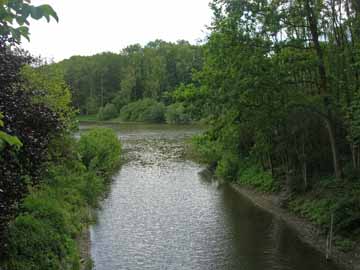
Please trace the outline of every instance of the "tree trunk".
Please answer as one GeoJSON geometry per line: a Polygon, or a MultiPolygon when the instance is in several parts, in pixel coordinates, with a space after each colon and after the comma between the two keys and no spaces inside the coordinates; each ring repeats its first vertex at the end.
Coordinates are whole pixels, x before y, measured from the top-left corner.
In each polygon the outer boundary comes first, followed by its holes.
{"type": "Polygon", "coordinates": [[[335,136],[334,132],[333,127],[331,124],[331,120],[327,119],[326,121],[325,119],[327,129],[328,131],[331,147],[333,160],[334,171],[336,179],[339,180],[342,178],[342,174],[339,160],[338,156],[338,152],[336,142],[335,136]]]}
{"type": "Polygon", "coordinates": [[[303,176],[304,184],[304,188],[306,191],[308,187],[307,170],[307,162],[305,148],[305,136],[303,133],[302,138],[302,164],[303,176]]]}
{"type": "Polygon", "coordinates": [[[338,157],[338,153],[334,128],[332,121],[333,118],[330,106],[330,101],[328,97],[328,91],[326,71],[323,52],[319,40],[318,22],[310,3],[312,3],[311,0],[305,0],[305,10],[311,34],[312,39],[317,56],[318,60],[318,68],[320,84],[320,94],[323,98],[324,105],[327,109],[327,117],[325,118],[325,122],[327,129],[329,137],[333,159],[333,163],[335,176],[338,180],[341,179],[341,170],[338,157]]]}

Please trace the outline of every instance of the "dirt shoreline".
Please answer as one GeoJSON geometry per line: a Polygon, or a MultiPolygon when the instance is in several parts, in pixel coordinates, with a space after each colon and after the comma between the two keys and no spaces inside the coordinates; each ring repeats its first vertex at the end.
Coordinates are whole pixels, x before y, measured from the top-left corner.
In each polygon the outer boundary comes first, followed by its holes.
{"type": "MultiPolygon", "coordinates": [[[[278,198],[274,195],[261,193],[250,188],[241,186],[237,184],[230,185],[239,193],[247,198],[259,207],[282,219],[297,232],[301,240],[305,242],[326,256],[326,241],[325,237],[321,235],[320,231],[316,226],[301,218],[278,206],[278,198]]],[[[335,248],[333,249],[331,259],[332,261],[345,270],[360,270],[360,247],[359,244],[354,251],[349,253],[345,253],[335,248]]]]}
{"type": "Polygon", "coordinates": [[[77,241],[78,243],[80,255],[80,261],[81,265],[80,266],[80,270],[84,270],[93,269],[89,266],[92,265],[91,252],[91,245],[90,232],[90,228],[86,227],[79,236],[77,241]]]}

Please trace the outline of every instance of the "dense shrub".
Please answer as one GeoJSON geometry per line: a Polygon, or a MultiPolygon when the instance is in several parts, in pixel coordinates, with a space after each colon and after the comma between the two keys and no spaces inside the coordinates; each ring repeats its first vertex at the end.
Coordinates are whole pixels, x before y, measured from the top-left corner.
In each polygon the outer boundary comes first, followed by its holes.
{"type": "Polygon", "coordinates": [[[115,105],[110,103],[109,103],[104,107],[102,107],[100,108],[97,116],[98,120],[108,120],[116,118],[118,116],[118,112],[115,105]]]}
{"type": "Polygon", "coordinates": [[[91,170],[106,176],[108,173],[112,173],[115,168],[119,165],[120,161],[121,146],[117,137],[115,133],[112,129],[104,128],[95,128],[83,134],[80,139],[78,149],[82,160],[86,167],[91,170]]]}
{"type": "Polygon", "coordinates": [[[123,107],[120,112],[120,117],[123,121],[146,122],[164,122],[165,107],[164,104],[158,102],[154,100],[146,98],[147,99],[140,100],[129,104],[123,107]]]}
{"type": "Polygon", "coordinates": [[[217,176],[226,181],[235,181],[239,170],[240,160],[238,156],[234,154],[230,153],[225,153],[222,157],[220,161],[219,161],[215,172],[217,176]]]}
{"type": "Polygon", "coordinates": [[[8,259],[6,263],[8,269],[20,270],[24,269],[35,269],[39,270],[46,269],[79,269],[79,255],[75,238],[80,232],[89,220],[87,208],[99,197],[104,189],[104,180],[98,177],[93,173],[86,170],[85,166],[76,160],[71,160],[71,164],[60,165],[52,167],[45,180],[44,184],[25,199],[21,206],[21,213],[10,225],[8,232],[8,259]],[[95,178],[98,183],[98,188],[93,189],[92,183],[95,178]]]}
{"type": "Polygon", "coordinates": [[[190,116],[186,113],[185,108],[182,103],[176,103],[169,105],[166,110],[165,115],[166,122],[172,124],[185,124],[190,122],[190,116]]]}
{"type": "Polygon", "coordinates": [[[54,269],[75,270],[80,268],[79,252],[76,239],[79,234],[90,221],[89,207],[96,207],[100,196],[104,193],[107,178],[115,167],[119,160],[120,150],[120,144],[114,133],[107,129],[95,129],[84,134],[80,139],[77,147],[75,142],[65,145],[71,148],[63,152],[68,154],[55,164],[51,165],[40,186],[32,191],[25,199],[20,206],[20,212],[16,219],[10,223],[8,230],[6,259],[4,264],[5,270],[43,270],[54,269]],[[77,156],[77,149],[81,154],[77,156]],[[116,157],[110,153],[117,153],[116,157]],[[82,160],[77,159],[80,155],[82,160]]]}
{"type": "Polygon", "coordinates": [[[191,153],[192,157],[200,162],[209,164],[213,167],[217,166],[217,162],[221,159],[221,151],[216,141],[212,141],[209,135],[208,134],[204,134],[204,135],[195,136],[192,138],[191,145],[191,153]]]}
{"type": "Polygon", "coordinates": [[[289,203],[289,209],[294,212],[308,219],[326,230],[330,230],[330,223],[331,215],[334,215],[334,224],[335,232],[338,232],[346,236],[348,232],[355,232],[360,233],[359,229],[360,227],[360,185],[356,183],[339,183],[334,180],[318,184],[317,187],[318,192],[313,191],[307,196],[298,196],[289,203]]]}
{"type": "Polygon", "coordinates": [[[120,92],[121,93],[118,93],[116,97],[111,101],[116,107],[116,108],[119,112],[122,108],[123,107],[129,103],[130,103],[129,99],[124,93],[120,92]]]}
{"type": "Polygon", "coordinates": [[[240,169],[238,175],[237,182],[241,184],[248,185],[254,187],[259,190],[268,192],[273,191],[277,191],[278,187],[272,176],[270,172],[265,171],[261,168],[258,166],[254,164],[248,164],[240,169]]]}
{"type": "Polygon", "coordinates": [[[35,185],[39,183],[41,173],[41,169],[44,162],[48,161],[49,155],[49,146],[52,140],[62,132],[64,127],[64,122],[60,119],[59,114],[53,111],[48,104],[34,101],[41,94],[31,89],[25,89],[23,83],[20,71],[24,66],[32,61],[24,52],[12,50],[7,46],[7,41],[0,38],[0,112],[3,118],[0,130],[4,134],[17,137],[21,141],[22,146],[18,152],[14,153],[13,149],[9,144],[3,145],[0,154],[0,225],[0,258],[4,249],[2,240],[4,233],[4,229],[7,223],[16,213],[16,203],[20,201],[28,192],[27,185],[35,185]]]}
{"type": "MultiPolygon", "coordinates": [[[[226,181],[236,181],[240,184],[247,185],[257,188],[258,190],[270,192],[271,191],[277,191],[279,187],[269,172],[267,172],[250,159],[245,158],[240,156],[240,154],[236,154],[230,151],[225,151],[223,145],[216,140],[212,140],[211,133],[206,133],[206,134],[194,137],[191,144],[193,153],[191,154],[198,160],[208,164],[215,169],[215,175],[226,181]]],[[[231,141],[228,136],[226,135],[227,141],[231,141]]],[[[236,149],[234,146],[232,150],[236,149]]]]}

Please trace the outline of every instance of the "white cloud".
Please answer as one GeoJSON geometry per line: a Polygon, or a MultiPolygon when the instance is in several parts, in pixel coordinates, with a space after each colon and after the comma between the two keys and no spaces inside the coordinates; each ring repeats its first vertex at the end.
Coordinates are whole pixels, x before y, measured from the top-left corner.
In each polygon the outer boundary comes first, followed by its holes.
{"type": "Polygon", "coordinates": [[[30,29],[31,35],[31,43],[24,42],[23,46],[36,56],[40,54],[44,57],[60,60],[75,55],[89,55],[105,51],[119,52],[123,48],[130,44],[139,43],[143,45],[152,40],[161,39],[168,41],[173,41],[184,39],[194,43],[198,40],[204,38],[207,31],[205,26],[211,23],[211,11],[208,5],[210,0],[92,0],[32,0],[33,4],[38,5],[44,3],[52,5],[59,15],[60,20],[58,24],[54,21],[48,24],[45,20],[37,21],[32,21],[30,29]]]}

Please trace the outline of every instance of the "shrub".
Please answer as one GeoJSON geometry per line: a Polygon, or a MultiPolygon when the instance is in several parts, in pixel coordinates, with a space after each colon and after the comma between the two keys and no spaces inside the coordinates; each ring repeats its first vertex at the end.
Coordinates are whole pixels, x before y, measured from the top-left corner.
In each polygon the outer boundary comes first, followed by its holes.
{"type": "Polygon", "coordinates": [[[116,107],[119,112],[125,105],[129,103],[129,98],[124,94],[120,92],[112,101],[112,102],[116,107]]]}
{"type": "Polygon", "coordinates": [[[311,221],[316,224],[324,227],[330,225],[331,210],[334,205],[332,201],[328,199],[324,198],[313,199],[303,198],[299,198],[294,200],[289,203],[289,209],[298,214],[309,219],[311,221]]]}
{"type": "Polygon", "coordinates": [[[338,247],[341,251],[345,252],[349,252],[349,251],[353,250],[356,244],[356,242],[350,239],[344,238],[340,238],[342,239],[337,239],[335,242],[336,247],[338,247]]]}
{"type": "Polygon", "coordinates": [[[79,252],[76,239],[79,234],[91,219],[88,208],[97,206],[98,199],[104,192],[107,178],[119,162],[120,144],[114,132],[108,129],[94,129],[84,134],[79,141],[77,148],[73,144],[72,149],[67,149],[68,156],[62,160],[58,159],[57,165],[53,164],[49,167],[48,171],[41,184],[26,197],[20,206],[20,212],[16,219],[9,225],[7,236],[7,249],[4,263],[5,269],[18,270],[42,270],[55,269],[74,270],[79,269],[79,252]],[[77,149],[85,165],[78,159],[76,149],[77,149]]]}
{"type": "Polygon", "coordinates": [[[190,116],[185,112],[185,108],[182,103],[174,103],[176,104],[169,105],[166,110],[165,115],[166,122],[172,124],[185,124],[190,122],[190,116]]]}
{"type": "Polygon", "coordinates": [[[83,134],[80,139],[78,145],[78,149],[82,160],[86,167],[91,170],[96,172],[101,175],[108,175],[112,173],[120,163],[121,145],[115,133],[112,129],[104,128],[95,128],[83,134]]]}
{"type": "Polygon", "coordinates": [[[76,251],[76,243],[67,235],[62,234],[43,220],[28,214],[24,214],[17,217],[14,222],[10,225],[9,232],[10,245],[9,249],[10,253],[10,257],[7,263],[7,269],[20,270],[36,270],[59,269],[79,269],[79,258],[76,251]]]}
{"type": "Polygon", "coordinates": [[[108,120],[116,118],[118,116],[118,112],[115,105],[110,103],[109,103],[104,107],[100,108],[98,114],[98,120],[108,120]]]}
{"type": "Polygon", "coordinates": [[[120,112],[120,117],[123,121],[146,122],[164,122],[165,107],[164,104],[158,102],[154,100],[146,98],[147,99],[140,100],[129,104],[123,107],[120,112]]]}
{"type": "Polygon", "coordinates": [[[225,153],[219,162],[215,172],[217,176],[227,181],[235,181],[239,170],[240,161],[237,155],[230,153],[225,153]]]}
{"type": "Polygon", "coordinates": [[[191,141],[191,156],[199,162],[209,164],[214,167],[215,167],[217,163],[221,158],[221,151],[219,146],[216,141],[212,141],[209,135],[205,134],[203,135],[194,136],[191,141]]]}
{"type": "MultiPolygon", "coordinates": [[[[23,270],[32,269],[36,270],[55,269],[79,269],[79,253],[77,247],[76,237],[80,232],[89,219],[87,208],[88,208],[87,197],[86,192],[90,192],[87,188],[89,179],[96,177],[95,173],[87,172],[86,168],[77,160],[64,161],[64,165],[58,165],[50,167],[49,172],[45,178],[43,184],[36,189],[26,198],[20,207],[20,214],[10,225],[8,229],[6,269],[23,270]]],[[[92,190],[92,195],[97,199],[104,188],[100,190],[92,190]]],[[[102,180],[102,186],[104,186],[104,180],[102,180]]]]}
{"type": "Polygon", "coordinates": [[[259,190],[262,191],[268,192],[277,191],[278,188],[271,174],[258,166],[250,163],[245,163],[239,171],[238,176],[237,182],[241,184],[248,185],[254,187],[259,190]]]}

